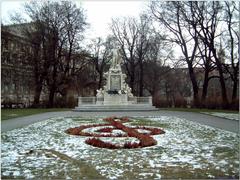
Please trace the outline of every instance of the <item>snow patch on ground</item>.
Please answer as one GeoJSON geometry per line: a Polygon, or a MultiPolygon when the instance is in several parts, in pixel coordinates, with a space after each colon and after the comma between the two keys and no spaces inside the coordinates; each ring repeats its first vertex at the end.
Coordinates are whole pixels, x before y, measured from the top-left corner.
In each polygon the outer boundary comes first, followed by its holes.
{"type": "MultiPolygon", "coordinates": [[[[113,150],[98,148],[85,144],[86,137],[77,136],[66,134],[64,131],[69,128],[89,124],[98,124],[104,122],[100,119],[95,119],[92,123],[88,120],[72,118],[64,118],[60,117],[51,119],[30,125],[26,127],[2,133],[1,155],[2,159],[2,176],[8,176],[12,178],[40,179],[57,177],[75,179],[82,173],[75,161],[80,162],[84,162],[94,168],[103,176],[108,179],[131,178],[141,179],[166,178],[165,173],[166,168],[185,168],[194,172],[199,169],[204,170],[205,176],[207,178],[217,177],[215,171],[225,174],[233,175],[237,174],[239,165],[238,156],[238,135],[234,133],[229,132],[192,122],[175,117],[161,116],[145,118],[148,122],[163,124],[169,125],[164,130],[165,134],[153,136],[157,141],[157,145],[151,147],[132,149],[121,149],[113,150]],[[57,153],[65,154],[69,157],[74,158],[73,162],[67,158],[61,158],[57,153]],[[52,151],[57,152],[55,155],[52,151]]],[[[127,141],[132,142],[138,142],[138,139],[129,137],[121,138],[109,138],[105,137],[100,139],[102,140],[120,144],[127,141]]],[[[204,175],[202,171],[199,175],[204,175]]]]}
{"type": "Polygon", "coordinates": [[[113,135],[117,135],[121,134],[122,135],[126,135],[126,133],[121,130],[117,129],[112,130],[112,132],[110,133],[96,132],[99,130],[103,128],[115,128],[112,126],[101,126],[97,127],[94,127],[83,129],[83,132],[90,133],[98,134],[101,135],[99,134],[105,135],[109,134],[113,135]]]}
{"type": "Polygon", "coordinates": [[[114,137],[103,137],[99,138],[100,140],[111,143],[112,144],[122,146],[126,143],[125,142],[133,143],[137,143],[141,142],[136,138],[132,137],[116,137],[118,138],[114,137]]]}
{"type": "Polygon", "coordinates": [[[239,122],[239,114],[230,113],[226,113],[212,112],[203,112],[201,113],[210,115],[224,118],[232,120],[238,120],[239,122]]]}
{"type": "Polygon", "coordinates": [[[143,129],[136,129],[139,133],[144,133],[142,134],[146,133],[144,134],[150,134],[151,132],[151,131],[143,129]]]}

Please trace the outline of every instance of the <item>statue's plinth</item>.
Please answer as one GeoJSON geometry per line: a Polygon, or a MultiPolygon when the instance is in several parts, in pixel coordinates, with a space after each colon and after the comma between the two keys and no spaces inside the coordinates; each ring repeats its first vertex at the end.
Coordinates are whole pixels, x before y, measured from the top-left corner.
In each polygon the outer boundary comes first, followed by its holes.
{"type": "Polygon", "coordinates": [[[119,95],[107,94],[108,93],[104,94],[104,98],[103,105],[129,105],[127,94],[117,94],[119,95]]]}

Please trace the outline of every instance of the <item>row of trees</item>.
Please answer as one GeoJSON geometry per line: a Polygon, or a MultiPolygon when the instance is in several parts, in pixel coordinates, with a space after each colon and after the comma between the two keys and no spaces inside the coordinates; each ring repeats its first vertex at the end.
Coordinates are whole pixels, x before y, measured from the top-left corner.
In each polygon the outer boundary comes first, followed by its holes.
{"type": "MultiPolygon", "coordinates": [[[[51,2],[47,1],[40,3],[33,1],[25,5],[25,11],[30,18],[32,23],[23,27],[22,31],[28,39],[33,45],[33,55],[31,63],[34,68],[35,86],[34,99],[33,106],[39,106],[40,95],[45,87],[49,93],[48,102],[48,107],[53,107],[56,94],[59,93],[64,97],[66,97],[69,86],[75,80],[81,69],[85,66],[86,53],[80,50],[81,48],[79,43],[83,38],[83,33],[87,25],[83,9],[76,7],[76,5],[68,1],[56,2],[51,2]],[[80,62],[79,59],[83,59],[80,62]]],[[[14,22],[23,22],[19,15],[13,17],[14,22]]]]}
{"type": "Polygon", "coordinates": [[[238,48],[239,40],[238,27],[239,29],[238,18],[239,10],[236,2],[194,2],[190,1],[182,2],[157,2],[155,1],[151,3],[151,11],[156,20],[167,29],[170,35],[168,40],[173,43],[177,44],[181,49],[183,60],[187,65],[190,78],[192,85],[194,101],[194,106],[204,105],[207,96],[209,80],[216,78],[220,81],[222,101],[224,107],[228,107],[229,103],[228,95],[225,83],[226,78],[231,78],[232,82],[232,95],[231,102],[234,103],[238,100],[237,94],[239,67],[239,59],[238,48]],[[201,67],[204,71],[204,78],[202,88],[202,93],[199,92],[200,87],[197,81],[195,66],[201,67]],[[218,75],[211,75],[212,70],[217,70],[218,75]]]}
{"type": "MultiPolygon", "coordinates": [[[[239,72],[239,61],[238,48],[239,36],[237,32],[238,25],[236,17],[239,10],[235,2],[163,2],[155,1],[151,2],[147,13],[141,14],[138,18],[126,17],[112,19],[111,32],[107,38],[97,38],[93,40],[86,49],[82,49],[81,43],[83,39],[83,33],[88,26],[83,9],[69,1],[57,2],[47,2],[41,3],[32,2],[24,7],[32,22],[30,27],[24,28],[24,32],[33,45],[33,61],[35,81],[35,91],[34,106],[38,106],[41,93],[47,87],[48,95],[48,107],[54,106],[54,99],[59,93],[65,100],[69,89],[72,86],[78,87],[80,92],[83,88],[89,87],[94,90],[99,89],[104,84],[103,74],[109,66],[109,62],[112,57],[112,49],[119,48],[123,59],[123,68],[127,75],[127,81],[132,89],[134,95],[141,96],[149,94],[156,98],[159,91],[168,86],[170,81],[174,81],[174,75],[169,71],[173,71],[168,65],[170,62],[174,68],[183,62],[187,68],[193,91],[194,106],[204,106],[206,103],[209,82],[214,79],[218,79],[220,83],[223,106],[228,107],[229,103],[233,103],[237,101],[238,78],[239,72]],[[229,93],[225,85],[227,77],[231,79],[232,83],[231,102],[228,96],[229,93]],[[204,76],[202,85],[199,81],[197,74],[199,68],[204,76]],[[181,55],[174,53],[173,48],[180,47],[181,55]],[[216,70],[218,73],[211,73],[216,70]],[[161,85],[165,82],[164,86],[161,85]]],[[[20,22],[19,16],[15,16],[14,20],[20,22]]],[[[171,91],[166,90],[166,95],[171,91]]],[[[170,88],[176,88],[173,84],[170,88]]]]}

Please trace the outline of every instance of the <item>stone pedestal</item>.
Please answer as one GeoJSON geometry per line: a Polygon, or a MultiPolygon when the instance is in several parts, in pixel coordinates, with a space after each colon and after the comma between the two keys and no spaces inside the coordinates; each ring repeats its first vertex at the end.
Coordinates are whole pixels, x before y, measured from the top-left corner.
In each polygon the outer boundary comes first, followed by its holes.
{"type": "Polygon", "coordinates": [[[129,97],[132,97],[131,89],[128,86],[125,81],[126,75],[123,73],[122,72],[120,64],[115,64],[114,66],[112,65],[109,70],[108,72],[104,73],[104,78],[106,78],[107,82],[103,89],[101,89],[97,90],[97,99],[98,97],[96,104],[101,105],[99,104],[106,105],[128,105],[133,103],[130,101],[128,101],[129,97]],[[100,100],[98,99],[101,98],[100,100]]]}
{"type": "Polygon", "coordinates": [[[128,98],[126,94],[111,95],[106,93],[105,95],[104,93],[104,100],[103,104],[106,105],[126,105],[130,104],[128,102],[128,98]]]}

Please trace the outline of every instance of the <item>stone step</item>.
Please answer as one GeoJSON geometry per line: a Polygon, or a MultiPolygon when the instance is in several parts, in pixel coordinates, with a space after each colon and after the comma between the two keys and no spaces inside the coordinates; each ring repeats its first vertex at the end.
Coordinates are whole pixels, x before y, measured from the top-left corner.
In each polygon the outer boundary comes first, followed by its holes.
{"type": "Polygon", "coordinates": [[[100,106],[98,105],[87,105],[85,106],[77,107],[72,111],[79,111],[88,112],[107,111],[157,111],[158,109],[156,107],[147,105],[112,105],[114,106],[107,105],[103,106],[105,105],[100,106]]]}

